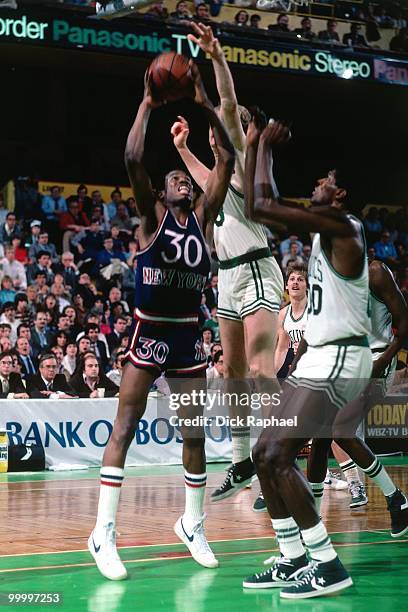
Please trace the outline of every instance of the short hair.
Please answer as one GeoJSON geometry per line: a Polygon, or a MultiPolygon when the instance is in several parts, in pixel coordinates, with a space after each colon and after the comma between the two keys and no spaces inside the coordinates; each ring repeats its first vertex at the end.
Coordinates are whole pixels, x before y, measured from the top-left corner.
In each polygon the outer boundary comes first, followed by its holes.
{"type": "Polygon", "coordinates": [[[308,270],[306,265],[293,263],[288,265],[287,269],[286,278],[286,282],[288,281],[290,276],[292,273],[296,273],[302,275],[305,279],[307,282],[308,278],[308,270]]]}
{"type": "Polygon", "coordinates": [[[0,354],[0,361],[6,357],[8,356],[12,357],[12,353],[11,350],[5,350],[7,351],[2,351],[0,354]]]}
{"type": "Polygon", "coordinates": [[[77,193],[81,190],[86,190],[86,194],[88,191],[88,190],[86,186],[87,185],[81,184],[80,184],[77,189],[77,193]]]}
{"type": "Polygon", "coordinates": [[[15,310],[15,306],[14,302],[10,301],[8,301],[3,304],[2,312],[4,312],[9,309],[11,309],[15,310]]]}
{"type": "Polygon", "coordinates": [[[55,357],[54,353],[48,352],[41,355],[39,361],[39,367],[41,366],[44,361],[50,359],[54,359],[56,362],[56,355],[55,357]]]}
{"type": "Polygon", "coordinates": [[[4,329],[7,328],[10,330],[11,330],[11,325],[7,323],[1,323],[0,326],[0,328],[4,329]]]}
{"type": "Polygon", "coordinates": [[[17,306],[18,303],[23,301],[26,303],[28,303],[28,298],[26,294],[24,293],[17,293],[14,299],[14,304],[17,306]]]}
{"type": "Polygon", "coordinates": [[[17,328],[17,339],[19,339],[21,334],[21,329],[24,328],[28,328],[31,332],[31,327],[29,323],[21,323],[17,328]]]}
{"type": "MultiPolygon", "coordinates": [[[[121,315],[116,316],[114,323],[116,323],[120,320],[125,320],[123,321],[127,322],[127,319],[125,315],[119,314],[121,315]]],[[[115,304],[120,304],[120,302],[116,302],[115,304]]]]}
{"type": "Polygon", "coordinates": [[[89,332],[89,331],[94,330],[96,329],[99,333],[100,328],[98,324],[96,323],[88,323],[85,328],[85,335],[86,337],[89,332]]]}
{"type": "Polygon", "coordinates": [[[112,199],[115,194],[119,194],[120,197],[122,197],[122,192],[118,189],[114,189],[111,193],[111,197],[112,199]]]}
{"type": "Polygon", "coordinates": [[[214,363],[218,363],[220,358],[223,356],[223,350],[218,350],[215,354],[213,360],[214,363]]]}
{"type": "Polygon", "coordinates": [[[17,217],[16,216],[15,212],[11,211],[7,213],[6,218],[7,219],[11,216],[17,217]]]}
{"type": "Polygon", "coordinates": [[[42,256],[47,255],[49,258],[50,256],[50,255],[49,251],[44,250],[40,250],[37,255],[37,259],[41,258],[42,256]]]}

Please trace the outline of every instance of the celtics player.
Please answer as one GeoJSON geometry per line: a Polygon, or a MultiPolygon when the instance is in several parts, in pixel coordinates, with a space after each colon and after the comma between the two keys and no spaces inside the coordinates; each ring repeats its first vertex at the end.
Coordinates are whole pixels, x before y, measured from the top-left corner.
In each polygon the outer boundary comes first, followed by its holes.
{"type": "Polygon", "coordinates": [[[315,233],[309,267],[308,323],[298,354],[297,366],[284,384],[280,414],[287,418],[296,417],[302,430],[296,439],[292,428],[279,430],[272,428],[264,430],[252,452],[258,475],[282,554],[268,571],[252,575],[243,582],[245,587],[258,588],[262,585],[283,587],[280,597],[291,599],[309,598],[334,593],[352,585],[352,581],[339,559],[316,509],[311,489],[296,463],[297,454],[310,437],[305,430],[312,422],[316,434],[333,424],[344,405],[361,394],[371,373],[372,361],[367,336],[370,330],[368,270],[362,224],[343,210],[348,196],[344,181],[335,169],[319,181],[312,195],[312,208],[305,209],[280,201],[274,196],[272,168],[272,149],[286,142],[290,136],[288,128],[280,122],[270,122],[261,134],[253,121],[247,136],[251,148],[257,152],[254,192],[255,211],[261,222],[281,221],[294,230],[315,233]]]}
{"type": "MultiPolygon", "coordinates": [[[[214,225],[214,241],[219,263],[218,285],[219,289],[218,315],[224,362],[224,379],[234,392],[246,392],[247,388],[244,379],[248,376],[257,380],[264,390],[274,385],[276,374],[274,364],[278,316],[283,290],[282,273],[269,248],[264,226],[247,217],[243,193],[246,146],[245,131],[249,118],[249,112],[238,105],[231,73],[219,42],[214,36],[211,27],[201,24],[192,24],[196,35],[190,34],[188,38],[198,45],[212,60],[220,101],[219,114],[235,147],[236,161],[230,185],[222,208],[214,225]]],[[[231,496],[250,482],[255,471],[250,456],[250,432],[248,427],[232,427],[232,464],[223,483],[212,493],[212,500],[217,501],[231,496]]],[[[205,188],[210,171],[189,150],[186,143],[188,127],[184,119],[180,117],[175,144],[190,173],[201,188],[205,188]]],[[[219,154],[211,132],[210,141],[216,159],[219,154]]]]}
{"type": "MultiPolygon", "coordinates": [[[[397,355],[408,338],[408,308],[390,270],[381,262],[373,261],[369,267],[370,307],[372,328],[369,338],[373,361],[372,384],[362,400],[366,402],[366,411],[359,401],[356,406],[349,406],[345,417],[353,422],[357,413],[358,417],[364,417],[368,409],[382,400],[387,390],[391,386],[396,367],[397,355]]],[[[398,489],[378,459],[364,442],[360,434],[352,438],[336,438],[337,445],[350,456],[340,465],[347,476],[347,471],[357,470],[357,466],[380,487],[385,497],[391,518],[391,537],[400,538],[408,532],[408,500],[406,495],[398,489]]],[[[322,460],[320,456],[314,466],[310,466],[310,470],[318,473],[322,460]]],[[[368,502],[364,492],[360,492],[361,504],[368,502]]],[[[318,443],[324,447],[325,440],[318,443]]],[[[315,495],[315,485],[311,486],[315,495]]]]}
{"type": "MultiPolygon", "coordinates": [[[[182,170],[173,170],[166,175],[163,195],[156,195],[143,163],[146,133],[152,109],[159,105],[151,95],[148,83],[134,123],[128,135],[125,157],[126,164],[141,219],[140,246],[136,276],[135,309],[133,330],[127,351],[120,390],[118,410],[110,439],[104,452],[97,520],[95,527],[88,541],[88,547],[102,575],[111,580],[121,580],[127,578],[127,572],[117,553],[115,525],[127,451],[134,437],[137,424],[144,414],[148,393],[153,381],[163,372],[167,372],[170,379],[183,378],[183,392],[205,386],[205,372],[207,364],[202,348],[201,335],[198,325],[198,314],[202,294],[210,269],[209,251],[204,237],[216,217],[225,198],[234,165],[234,149],[204,89],[197,67],[193,63],[191,68],[195,89],[195,102],[199,104],[212,129],[219,153],[214,169],[209,175],[204,193],[193,202],[193,186],[190,177],[182,170]]],[[[217,567],[218,563],[206,540],[203,525],[205,516],[203,510],[206,481],[204,433],[201,429],[193,433],[183,428],[183,463],[185,471],[186,510],[174,526],[175,533],[186,544],[195,560],[201,565],[211,568],[217,567]]]]}

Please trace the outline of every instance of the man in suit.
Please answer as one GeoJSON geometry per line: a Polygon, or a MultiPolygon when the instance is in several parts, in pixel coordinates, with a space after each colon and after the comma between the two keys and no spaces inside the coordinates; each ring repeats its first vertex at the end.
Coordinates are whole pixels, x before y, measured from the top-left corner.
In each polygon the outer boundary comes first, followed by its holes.
{"type": "Polygon", "coordinates": [[[30,343],[27,337],[21,336],[16,340],[16,349],[19,357],[23,365],[22,372],[24,379],[26,379],[28,375],[32,375],[37,373],[38,362],[35,358],[31,356],[30,351],[30,343]]]}
{"type": "Polygon", "coordinates": [[[206,304],[209,310],[218,305],[218,275],[213,275],[210,282],[210,286],[204,292],[206,299],[206,304]]]}
{"type": "Polygon", "coordinates": [[[29,398],[20,375],[12,371],[13,364],[12,353],[9,351],[5,351],[0,354],[0,399],[27,399],[29,398]]]}
{"type": "Polygon", "coordinates": [[[54,274],[51,267],[51,259],[49,251],[40,250],[36,255],[37,261],[29,265],[27,269],[27,280],[29,284],[33,283],[36,279],[36,275],[40,273],[44,274],[46,278],[46,283],[49,287],[53,283],[54,279],[54,274]]]}
{"type": "Polygon", "coordinates": [[[46,353],[40,358],[39,365],[39,374],[29,376],[27,380],[27,390],[31,398],[67,399],[77,396],[76,392],[71,388],[63,374],[57,374],[58,363],[55,355],[51,353],[46,353]]]}
{"type": "Polygon", "coordinates": [[[98,324],[94,323],[88,323],[85,328],[85,334],[90,340],[90,350],[94,352],[97,358],[100,362],[102,366],[104,371],[108,368],[109,360],[105,343],[98,339],[99,335],[100,329],[98,324]]]}
{"type": "Polygon", "coordinates": [[[38,311],[36,315],[33,328],[31,334],[31,343],[33,351],[34,356],[38,356],[39,353],[43,352],[47,349],[50,344],[52,339],[52,335],[50,332],[46,331],[47,321],[46,313],[42,311],[38,311]]]}
{"type": "Polygon", "coordinates": [[[125,316],[120,315],[115,318],[114,327],[112,333],[107,336],[107,340],[110,353],[111,355],[114,350],[120,347],[122,339],[125,335],[127,324],[127,320],[125,316]]]}

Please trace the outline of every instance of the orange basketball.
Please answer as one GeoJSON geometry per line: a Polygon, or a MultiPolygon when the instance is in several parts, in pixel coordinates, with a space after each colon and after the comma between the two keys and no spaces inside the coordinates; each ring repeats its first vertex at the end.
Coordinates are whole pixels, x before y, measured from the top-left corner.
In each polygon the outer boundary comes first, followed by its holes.
{"type": "Polygon", "coordinates": [[[167,52],[161,54],[154,59],[149,68],[149,76],[151,92],[156,99],[173,101],[185,97],[194,97],[194,87],[190,71],[189,60],[183,55],[172,52],[167,52]]]}

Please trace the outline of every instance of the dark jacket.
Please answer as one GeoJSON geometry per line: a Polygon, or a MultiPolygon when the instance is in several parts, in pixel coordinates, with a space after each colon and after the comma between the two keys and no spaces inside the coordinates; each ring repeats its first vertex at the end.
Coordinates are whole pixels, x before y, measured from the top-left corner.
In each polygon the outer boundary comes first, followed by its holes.
{"type": "Polygon", "coordinates": [[[45,336],[47,344],[44,348],[43,346],[42,348],[40,338],[34,326],[31,331],[31,336],[30,345],[32,349],[33,354],[36,358],[41,352],[45,352],[50,345],[55,335],[50,332],[45,330],[45,336]]]}
{"type": "MultiPolygon", "coordinates": [[[[31,398],[42,398],[46,397],[40,392],[48,390],[40,374],[36,374],[27,377],[27,392],[31,398]]],[[[70,385],[63,374],[57,374],[53,382],[52,386],[50,390],[54,392],[60,391],[69,395],[75,396],[78,395],[75,391],[70,385]]]]}
{"type": "Polygon", "coordinates": [[[20,375],[14,372],[11,372],[8,379],[9,385],[9,390],[5,393],[0,380],[0,398],[3,399],[7,398],[8,393],[25,393],[26,391],[20,375]]]}
{"type": "MultiPolygon", "coordinates": [[[[82,398],[89,398],[92,391],[85,382],[83,378],[83,374],[79,372],[70,378],[70,384],[75,391],[77,395],[82,398]]],[[[101,373],[99,377],[99,381],[95,388],[105,388],[105,397],[114,397],[119,391],[119,387],[110,380],[105,374],[101,373]]]]}
{"type": "Polygon", "coordinates": [[[26,378],[31,374],[37,373],[38,369],[38,360],[34,357],[29,357],[34,368],[35,372],[30,372],[26,366],[26,357],[20,354],[19,353],[19,358],[22,364],[22,372],[23,378],[26,378]]]}

